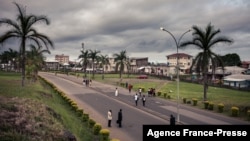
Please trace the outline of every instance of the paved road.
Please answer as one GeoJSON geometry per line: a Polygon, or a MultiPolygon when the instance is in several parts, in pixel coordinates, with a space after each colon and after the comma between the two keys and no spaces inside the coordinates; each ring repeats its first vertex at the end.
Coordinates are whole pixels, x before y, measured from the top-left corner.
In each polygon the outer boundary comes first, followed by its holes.
{"type": "MultiPolygon", "coordinates": [[[[135,106],[134,99],[134,92],[129,93],[128,90],[120,87],[118,87],[119,91],[118,97],[115,96],[115,86],[105,84],[93,81],[91,87],[87,87],[82,84],[82,79],[74,76],[69,76],[61,74],[47,73],[42,72],[38,74],[45,78],[67,94],[71,98],[77,102],[78,106],[83,108],[85,112],[89,113],[91,118],[98,122],[102,124],[103,128],[107,128],[107,113],[110,108],[113,112],[113,116],[112,127],[108,129],[111,131],[111,137],[120,139],[122,141],[138,141],[142,140],[142,126],[146,124],[169,124],[169,118],[170,114],[177,115],[177,107],[176,103],[168,100],[164,100],[156,97],[147,97],[146,106],[147,107],[143,107],[141,101],[139,101],[138,106],[135,106]],[[123,109],[123,115],[124,119],[122,128],[118,128],[115,122],[117,118],[119,109],[123,109]]],[[[239,120],[235,118],[227,117],[217,113],[200,109],[194,108],[189,105],[184,105],[180,103],[179,106],[180,124],[189,125],[229,125],[250,124],[249,122],[239,120]]]]}

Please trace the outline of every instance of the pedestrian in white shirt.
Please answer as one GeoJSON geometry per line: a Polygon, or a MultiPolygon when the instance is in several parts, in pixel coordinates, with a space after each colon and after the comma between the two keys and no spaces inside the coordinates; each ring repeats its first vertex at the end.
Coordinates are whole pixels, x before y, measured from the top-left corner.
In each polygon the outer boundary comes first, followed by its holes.
{"type": "Polygon", "coordinates": [[[137,92],[134,97],[135,103],[137,107],[138,100],[138,97],[137,92]]]}

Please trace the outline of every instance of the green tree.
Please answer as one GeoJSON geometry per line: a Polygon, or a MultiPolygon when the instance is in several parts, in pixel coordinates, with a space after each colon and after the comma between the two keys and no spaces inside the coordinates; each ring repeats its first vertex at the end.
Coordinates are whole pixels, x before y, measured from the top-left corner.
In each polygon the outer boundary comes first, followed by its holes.
{"type": "Polygon", "coordinates": [[[223,56],[221,56],[225,66],[240,66],[241,64],[241,60],[238,54],[234,53],[230,54],[227,54],[223,56]]]}
{"type": "Polygon", "coordinates": [[[204,93],[203,100],[206,102],[207,98],[208,78],[207,78],[209,66],[211,62],[213,72],[219,61],[221,65],[224,70],[224,68],[222,60],[219,55],[218,55],[212,51],[212,48],[219,43],[230,43],[234,42],[230,39],[224,36],[219,36],[217,35],[221,32],[220,29],[214,29],[214,25],[213,27],[210,22],[206,28],[207,29],[203,30],[199,27],[195,25],[191,28],[193,28],[193,38],[192,40],[183,42],[180,46],[181,48],[190,45],[192,45],[196,47],[201,50],[195,58],[191,67],[191,70],[195,67],[196,72],[201,73],[203,77],[203,85],[204,93]]]}
{"type": "Polygon", "coordinates": [[[20,43],[21,64],[22,70],[22,86],[24,86],[25,78],[25,72],[26,54],[25,56],[26,50],[26,42],[29,41],[33,44],[33,43],[37,45],[38,46],[42,46],[42,44],[48,49],[50,45],[53,49],[53,42],[44,34],[38,32],[34,27],[35,24],[40,23],[44,23],[48,25],[50,23],[47,17],[42,15],[43,16],[37,16],[32,14],[28,15],[27,16],[26,11],[24,7],[19,6],[19,4],[15,3],[13,3],[17,6],[18,12],[17,19],[15,20],[8,19],[6,18],[0,19],[0,26],[2,25],[6,25],[10,27],[10,30],[7,31],[0,35],[0,43],[3,43],[9,39],[19,39],[20,43]]]}
{"type": "Polygon", "coordinates": [[[126,53],[126,50],[121,51],[118,55],[117,53],[113,54],[114,58],[114,62],[116,63],[115,71],[119,71],[119,77],[122,78],[122,74],[124,71],[124,70],[126,66],[128,71],[130,67],[129,59],[126,53]]]}
{"type": "Polygon", "coordinates": [[[99,59],[100,63],[100,67],[102,68],[102,79],[104,79],[104,74],[106,68],[107,70],[108,65],[110,65],[109,58],[107,55],[100,55],[99,59]]]}
{"type": "Polygon", "coordinates": [[[31,80],[35,81],[37,80],[38,72],[38,71],[42,69],[42,68],[45,64],[44,58],[45,60],[44,53],[46,53],[50,54],[50,51],[46,49],[42,49],[42,47],[40,46],[37,47],[33,45],[30,45],[30,51],[28,51],[26,52],[27,56],[26,67],[27,71],[26,75],[28,75],[33,79],[31,80]]]}
{"type": "Polygon", "coordinates": [[[86,51],[82,50],[80,56],[79,54],[78,59],[81,59],[80,63],[81,62],[82,62],[83,68],[85,75],[85,79],[87,75],[86,73],[88,72],[86,72],[87,66],[89,63],[89,52],[87,49],[86,51]]]}
{"type": "Polygon", "coordinates": [[[92,64],[92,70],[93,68],[92,73],[92,77],[94,80],[95,70],[95,62],[98,58],[99,56],[97,55],[101,52],[96,50],[92,51],[94,50],[89,50],[89,58],[91,58],[92,64]]]}

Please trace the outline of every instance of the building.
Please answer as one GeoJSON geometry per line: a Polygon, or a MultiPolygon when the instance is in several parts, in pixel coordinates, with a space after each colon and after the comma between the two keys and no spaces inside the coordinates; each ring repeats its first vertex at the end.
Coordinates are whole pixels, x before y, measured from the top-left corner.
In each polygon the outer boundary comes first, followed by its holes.
{"type": "Polygon", "coordinates": [[[231,74],[233,75],[229,75],[225,77],[224,77],[223,81],[223,85],[225,85],[237,88],[249,88],[250,86],[250,75],[238,74],[231,74]]]}
{"type": "Polygon", "coordinates": [[[60,65],[68,65],[69,63],[69,56],[62,54],[60,55],[55,55],[55,60],[59,62],[60,65]]]}
{"type": "Polygon", "coordinates": [[[169,75],[176,74],[177,58],[178,56],[179,60],[180,74],[184,74],[189,73],[189,70],[191,66],[193,61],[193,57],[190,55],[183,53],[174,53],[176,54],[171,54],[167,56],[166,55],[167,59],[168,64],[167,62],[169,69],[168,67],[168,72],[167,74],[169,75]]]}
{"type": "Polygon", "coordinates": [[[250,61],[242,61],[241,64],[242,69],[243,68],[250,69],[250,61]]]}
{"type": "Polygon", "coordinates": [[[142,69],[145,69],[145,66],[149,65],[148,64],[148,58],[146,57],[132,57],[130,58],[129,59],[130,63],[131,71],[136,73],[137,72],[140,70],[146,71],[142,69]]]}
{"type": "MultiPolygon", "coordinates": [[[[148,59],[147,57],[141,58],[131,57],[130,59],[129,57],[130,68],[130,72],[135,73],[137,73],[139,71],[138,68],[141,68],[148,65],[148,59]]],[[[104,71],[107,72],[114,72],[116,68],[116,64],[114,60],[114,58],[109,58],[109,65],[106,66],[104,71]]],[[[126,67],[124,68],[124,72],[127,72],[128,71],[126,67]]]]}
{"type": "Polygon", "coordinates": [[[47,60],[46,62],[45,60],[45,68],[43,68],[47,71],[55,70],[59,70],[59,62],[57,61],[51,61],[47,60]]]}

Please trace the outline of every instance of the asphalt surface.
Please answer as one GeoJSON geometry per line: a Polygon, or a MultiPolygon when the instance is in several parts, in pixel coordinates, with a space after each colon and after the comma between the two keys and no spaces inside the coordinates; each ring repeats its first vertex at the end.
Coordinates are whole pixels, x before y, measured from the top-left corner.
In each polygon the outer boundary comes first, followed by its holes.
{"type": "Polygon", "coordinates": [[[240,120],[236,118],[228,117],[221,114],[206,110],[199,109],[195,108],[190,105],[184,104],[179,103],[179,105],[175,102],[168,100],[164,100],[160,98],[154,97],[146,97],[146,107],[142,106],[142,102],[138,100],[138,106],[135,106],[134,97],[135,92],[132,91],[131,93],[126,89],[121,87],[117,87],[119,91],[119,95],[115,97],[115,86],[93,81],[90,87],[86,87],[82,82],[82,78],[78,78],[75,76],[69,76],[71,75],[48,73],[41,72],[38,74],[52,83],[66,94],[72,99],[77,102],[78,106],[83,109],[87,113],[97,122],[101,124],[103,128],[108,128],[110,131],[110,137],[119,139],[122,141],[138,141],[142,140],[142,125],[169,125],[169,119],[171,114],[177,118],[177,115],[179,115],[180,122],[175,123],[181,125],[246,125],[250,124],[249,122],[240,120]],[[123,113],[123,125],[121,129],[115,123],[117,118],[119,109],[122,109],[123,113]],[[111,108],[113,116],[112,124],[111,128],[107,127],[107,113],[111,108]]]}

